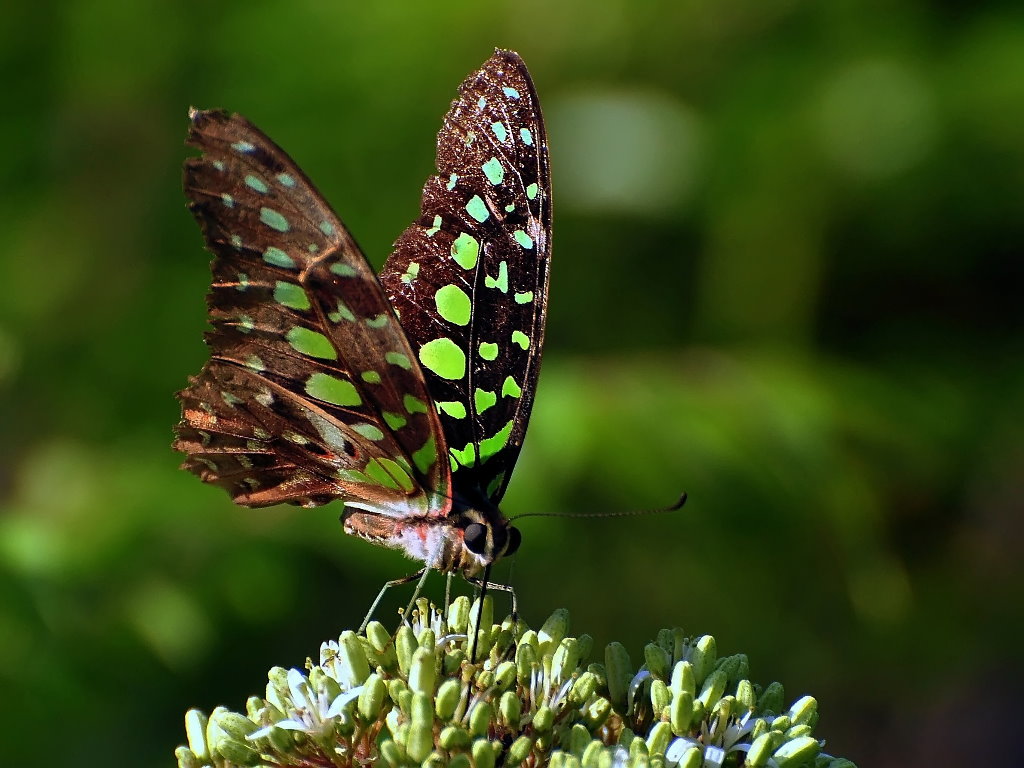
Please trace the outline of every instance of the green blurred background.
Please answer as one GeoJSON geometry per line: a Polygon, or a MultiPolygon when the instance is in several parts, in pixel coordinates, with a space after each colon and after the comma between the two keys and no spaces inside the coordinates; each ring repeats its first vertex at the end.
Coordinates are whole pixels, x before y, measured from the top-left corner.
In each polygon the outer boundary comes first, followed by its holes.
{"type": "Polygon", "coordinates": [[[870,766],[1021,764],[1020,717],[1024,463],[1024,216],[1024,14],[1018,4],[762,0],[628,2],[244,3],[71,0],[10,6],[0,24],[3,72],[0,348],[0,725],[4,765],[170,765],[186,707],[241,706],[272,664],[299,665],[325,639],[357,624],[380,583],[415,568],[399,556],[343,535],[339,508],[245,510],[181,470],[168,442],[179,411],[172,394],[202,365],[208,259],[179,189],[187,106],[224,107],[246,114],[293,154],[344,218],[376,266],[417,211],[420,187],[433,167],[434,135],[458,83],[498,45],[518,50],[531,67],[549,124],[555,191],[555,239],[546,360],[529,436],[504,510],[579,513],[660,506],[689,491],[685,512],[607,520],[524,519],[522,552],[497,572],[516,586],[525,618],[536,625],[559,605],[571,609],[575,631],[625,642],[638,662],[643,644],[663,625],[716,634],[722,653],[748,652],[756,681],[781,680],[790,699],[807,692],[819,697],[828,751],[870,766]]]}

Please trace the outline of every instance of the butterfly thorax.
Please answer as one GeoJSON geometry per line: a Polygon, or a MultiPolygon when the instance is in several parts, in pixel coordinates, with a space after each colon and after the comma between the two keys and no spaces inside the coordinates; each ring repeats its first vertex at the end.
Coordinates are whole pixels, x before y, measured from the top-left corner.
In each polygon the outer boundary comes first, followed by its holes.
{"type": "Polygon", "coordinates": [[[456,501],[450,513],[443,516],[429,515],[401,519],[348,505],[342,518],[346,533],[363,538],[373,543],[402,551],[411,558],[422,561],[429,567],[444,572],[458,572],[467,577],[478,577],[487,566],[504,556],[512,555],[518,548],[521,540],[521,534],[504,516],[496,506],[486,503],[471,505],[456,501]]]}

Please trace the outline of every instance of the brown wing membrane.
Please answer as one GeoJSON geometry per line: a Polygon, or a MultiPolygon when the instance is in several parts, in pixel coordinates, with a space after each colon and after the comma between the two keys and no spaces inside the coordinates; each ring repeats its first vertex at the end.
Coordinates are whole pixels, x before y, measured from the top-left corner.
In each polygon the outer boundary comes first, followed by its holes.
{"type": "Polygon", "coordinates": [[[238,503],[253,506],[285,502],[314,506],[336,499],[394,517],[448,512],[450,472],[445,460],[446,443],[418,363],[388,301],[356,243],[308,179],[279,147],[242,117],[217,111],[193,111],[188,143],[203,152],[185,163],[184,184],[189,203],[213,255],[213,284],[208,300],[212,331],[206,335],[212,358],[180,395],[183,413],[174,447],[187,454],[184,466],[207,481],[224,487],[238,503]]]}

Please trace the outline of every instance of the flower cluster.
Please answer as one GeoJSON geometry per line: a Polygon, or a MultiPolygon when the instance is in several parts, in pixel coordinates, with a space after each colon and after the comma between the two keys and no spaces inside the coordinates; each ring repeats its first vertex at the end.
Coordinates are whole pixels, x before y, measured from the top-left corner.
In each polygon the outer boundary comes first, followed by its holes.
{"type": "Polygon", "coordinates": [[[509,617],[495,625],[491,600],[485,598],[477,627],[479,604],[460,596],[444,614],[424,599],[394,637],[377,621],[360,634],[349,631],[321,646],[319,664],[307,663],[307,671],[272,669],[265,698],[250,697],[244,715],[218,707],[208,718],[195,709],[186,714],[187,745],[176,750],[179,768],[251,766],[347,766],[375,764],[384,768],[675,768],[742,766],[854,768],[849,761],[828,756],[812,733],[818,718],[816,700],[806,695],[786,708],[782,686],[776,682],[762,688],[750,682],[747,658],[741,654],[719,658],[712,636],[688,637],[680,630],[663,630],[644,650],[644,664],[637,671],[621,643],[607,645],[603,663],[586,663],[594,646],[590,636],[568,637],[568,611],[558,610],[536,631],[509,617]]]}

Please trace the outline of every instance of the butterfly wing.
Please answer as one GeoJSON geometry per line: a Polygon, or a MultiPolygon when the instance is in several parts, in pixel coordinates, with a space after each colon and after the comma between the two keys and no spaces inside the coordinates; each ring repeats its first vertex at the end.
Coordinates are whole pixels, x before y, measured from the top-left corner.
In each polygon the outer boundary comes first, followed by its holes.
{"type": "Polygon", "coordinates": [[[379,277],[422,366],[444,428],[455,487],[467,493],[483,493],[495,504],[503,495],[524,438],[538,378],[545,323],[551,241],[550,177],[546,134],[534,86],[523,61],[514,52],[499,50],[460,85],[459,94],[446,116],[437,141],[437,173],[424,184],[420,217],[399,238],[379,277]]]}
{"type": "Polygon", "coordinates": [[[212,331],[205,336],[212,358],[179,395],[183,410],[174,447],[188,455],[183,466],[208,482],[224,487],[238,503],[252,507],[284,502],[315,506],[335,499],[392,517],[448,513],[450,476],[444,436],[418,363],[386,296],[354,240],[308,179],[279,147],[242,117],[218,111],[192,111],[188,143],[203,152],[185,163],[184,188],[213,258],[213,282],[208,301],[212,331]]]}

